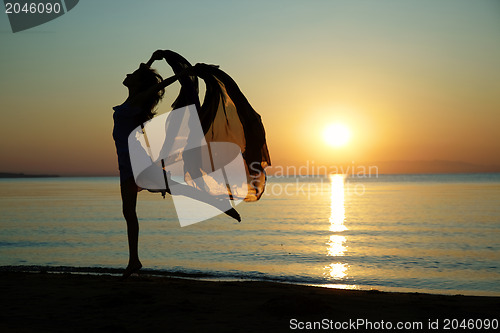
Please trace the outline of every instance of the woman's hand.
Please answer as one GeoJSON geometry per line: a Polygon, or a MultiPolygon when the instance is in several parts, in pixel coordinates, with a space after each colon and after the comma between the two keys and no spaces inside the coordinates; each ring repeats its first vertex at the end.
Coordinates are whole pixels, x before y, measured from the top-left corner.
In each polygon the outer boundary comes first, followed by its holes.
{"type": "Polygon", "coordinates": [[[162,50],[156,50],[152,55],[151,59],[153,59],[153,61],[162,60],[164,57],[164,51],[162,50]]]}
{"type": "Polygon", "coordinates": [[[145,64],[150,67],[154,61],[161,60],[165,58],[165,50],[156,50],[152,55],[148,62],[145,64]]]}

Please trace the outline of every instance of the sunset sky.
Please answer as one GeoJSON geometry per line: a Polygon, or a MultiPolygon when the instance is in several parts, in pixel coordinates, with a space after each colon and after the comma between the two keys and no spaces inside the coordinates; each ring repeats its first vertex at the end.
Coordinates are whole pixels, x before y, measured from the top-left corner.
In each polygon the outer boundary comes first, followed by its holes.
{"type": "MultiPolygon", "coordinates": [[[[193,63],[200,62],[217,64],[234,78],[264,122],[272,161],[275,166],[304,165],[313,161],[317,165],[366,164],[381,163],[381,173],[402,172],[391,164],[395,161],[415,162],[416,167],[422,165],[421,161],[456,161],[484,165],[500,165],[500,0],[392,0],[294,1],[116,1],[82,0],[73,10],[53,21],[23,32],[12,33],[6,13],[0,13],[0,116],[2,127],[0,134],[1,172],[47,173],[65,175],[118,175],[116,153],[111,133],[113,125],[111,108],[125,101],[127,90],[121,83],[126,75],[148,59],[155,49],[169,49],[180,53],[193,63]],[[323,137],[324,128],[338,122],[350,130],[350,141],[340,147],[329,144],[323,137]]],[[[167,90],[168,97],[158,111],[166,112],[179,86],[167,90]]],[[[165,78],[172,74],[167,64],[154,63],[165,78]]]]}

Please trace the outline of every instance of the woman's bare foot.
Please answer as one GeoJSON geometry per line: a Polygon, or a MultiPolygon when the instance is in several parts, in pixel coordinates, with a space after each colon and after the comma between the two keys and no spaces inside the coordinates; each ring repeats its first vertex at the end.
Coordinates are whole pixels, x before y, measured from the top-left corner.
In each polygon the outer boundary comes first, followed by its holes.
{"type": "Polygon", "coordinates": [[[131,275],[138,272],[142,267],[142,265],[140,261],[136,261],[138,262],[130,262],[122,275],[122,278],[125,279],[129,277],[131,275]]]}

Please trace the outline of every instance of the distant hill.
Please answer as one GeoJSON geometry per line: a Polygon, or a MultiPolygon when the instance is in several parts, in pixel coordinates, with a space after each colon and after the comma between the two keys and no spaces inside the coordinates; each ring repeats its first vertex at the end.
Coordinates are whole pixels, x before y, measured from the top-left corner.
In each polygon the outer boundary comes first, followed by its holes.
{"type": "Polygon", "coordinates": [[[57,175],[33,175],[21,173],[14,173],[0,172],[0,178],[41,178],[60,177],[57,175]]]}
{"type": "Polygon", "coordinates": [[[479,173],[500,172],[500,165],[482,165],[458,161],[433,160],[431,161],[387,161],[370,163],[370,165],[374,165],[378,167],[379,174],[431,174],[454,173],[479,173]]]}

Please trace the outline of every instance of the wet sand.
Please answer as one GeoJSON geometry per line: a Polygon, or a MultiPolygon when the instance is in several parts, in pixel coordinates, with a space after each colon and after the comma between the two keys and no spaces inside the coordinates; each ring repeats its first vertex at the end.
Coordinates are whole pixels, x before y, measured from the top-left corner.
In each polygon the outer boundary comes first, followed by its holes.
{"type": "Polygon", "coordinates": [[[334,322],[351,322],[364,319],[365,323],[349,331],[367,331],[368,321],[375,325],[390,322],[394,325],[398,322],[421,322],[425,329],[431,320],[443,327],[444,319],[500,318],[500,297],[468,296],[452,296],[412,293],[390,293],[374,291],[341,290],[266,282],[215,282],[145,275],[133,276],[123,282],[119,277],[107,274],[95,275],[68,273],[35,273],[4,271],[0,273],[1,298],[0,332],[253,332],[277,332],[296,331],[316,321],[336,332],[334,322]]]}

